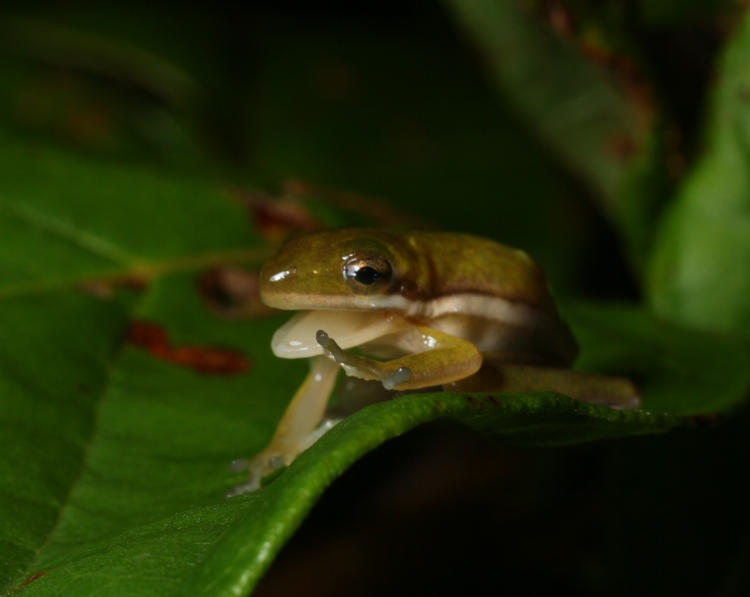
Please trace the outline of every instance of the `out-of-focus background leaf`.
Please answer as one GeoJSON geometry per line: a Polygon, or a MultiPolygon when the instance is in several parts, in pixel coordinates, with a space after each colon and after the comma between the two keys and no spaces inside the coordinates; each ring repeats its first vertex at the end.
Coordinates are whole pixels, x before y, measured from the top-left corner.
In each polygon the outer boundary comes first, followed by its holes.
{"type": "Polygon", "coordinates": [[[750,331],[750,278],[744,265],[750,262],[750,181],[748,174],[750,144],[750,76],[745,68],[750,54],[750,19],[745,17],[732,24],[734,28],[717,67],[717,83],[710,93],[709,113],[705,123],[705,145],[694,167],[681,186],[680,191],[663,224],[650,274],[650,295],[655,309],[663,315],[686,323],[711,329],[736,330],[748,335],[750,331]]]}
{"type": "Polygon", "coordinates": [[[0,441],[4,458],[0,460],[0,574],[4,591],[22,594],[241,594],[257,584],[258,595],[420,593],[434,590],[598,594],[745,594],[750,586],[743,564],[748,548],[747,420],[741,409],[750,381],[744,303],[750,268],[742,268],[742,63],[746,10],[736,2],[664,3],[454,0],[448,3],[383,3],[373,7],[255,4],[246,7],[76,4],[10,6],[3,18],[0,90],[0,441]],[[283,319],[260,306],[253,270],[288,232],[336,224],[430,226],[473,232],[525,248],[543,264],[583,350],[577,368],[630,376],[644,392],[644,412],[618,413],[548,393],[512,397],[433,394],[376,405],[353,415],[260,492],[230,501],[219,496],[238,479],[226,469],[230,459],[262,448],[304,372],[304,365],[272,358],[267,340],[283,319]],[[386,442],[425,421],[442,422],[386,442]],[[639,304],[643,281],[654,315],[639,304]]]}
{"type": "Polygon", "coordinates": [[[613,3],[598,9],[585,3],[539,2],[486,2],[482,0],[455,0],[450,3],[483,48],[500,88],[539,136],[590,189],[619,230],[634,266],[642,265],[648,251],[654,216],[664,195],[663,162],[658,108],[652,97],[652,90],[634,56],[628,53],[632,45],[620,29],[614,36],[607,26],[610,19],[617,28],[624,20],[626,6],[613,3]]]}

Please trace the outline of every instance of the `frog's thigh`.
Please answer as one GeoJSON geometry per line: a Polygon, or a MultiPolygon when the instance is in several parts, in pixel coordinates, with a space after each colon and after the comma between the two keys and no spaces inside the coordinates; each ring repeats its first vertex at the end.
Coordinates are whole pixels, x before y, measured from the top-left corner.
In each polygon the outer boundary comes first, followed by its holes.
{"type": "Polygon", "coordinates": [[[414,326],[413,328],[394,337],[394,347],[411,352],[405,356],[384,362],[379,364],[386,374],[391,374],[404,366],[412,373],[406,382],[396,385],[394,389],[399,390],[417,389],[444,384],[472,375],[481,367],[482,355],[474,344],[466,340],[428,327],[414,326]]]}
{"type": "Polygon", "coordinates": [[[311,359],[311,371],[295,394],[281,419],[274,436],[271,442],[264,452],[271,453],[276,453],[287,463],[292,461],[295,455],[304,449],[305,439],[316,427],[323,417],[329,398],[333,388],[338,370],[338,365],[322,355],[311,359]]]}
{"type": "Polygon", "coordinates": [[[628,379],[559,368],[507,363],[490,361],[480,372],[473,376],[453,383],[446,389],[468,392],[489,391],[507,392],[548,391],[556,391],[567,395],[575,399],[620,409],[634,409],[640,406],[641,400],[637,389],[633,383],[628,379]]]}

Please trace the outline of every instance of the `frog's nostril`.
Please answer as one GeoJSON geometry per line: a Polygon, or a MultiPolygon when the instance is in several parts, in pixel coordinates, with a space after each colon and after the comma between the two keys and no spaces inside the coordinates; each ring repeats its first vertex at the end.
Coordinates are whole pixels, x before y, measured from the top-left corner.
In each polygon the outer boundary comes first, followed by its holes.
{"type": "Polygon", "coordinates": [[[293,277],[297,274],[297,266],[292,266],[287,269],[278,272],[270,276],[269,279],[270,282],[276,282],[293,277]]]}

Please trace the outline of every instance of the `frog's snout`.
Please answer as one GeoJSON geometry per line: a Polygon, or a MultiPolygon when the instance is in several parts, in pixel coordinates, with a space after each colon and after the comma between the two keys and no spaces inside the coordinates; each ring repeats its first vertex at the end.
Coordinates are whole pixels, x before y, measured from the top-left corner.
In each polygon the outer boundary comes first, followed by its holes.
{"type": "Polygon", "coordinates": [[[294,279],[298,274],[298,269],[296,265],[280,264],[272,262],[267,262],[262,268],[260,274],[260,291],[261,299],[266,305],[277,308],[294,308],[279,304],[279,297],[285,296],[294,285],[294,279]]]}
{"type": "Polygon", "coordinates": [[[296,276],[298,271],[296,266],[292,266],[281,270],[269,275],[267,279],[269,283],[274,283],[279,282],[283,280],[287,280],[296,276]]]}

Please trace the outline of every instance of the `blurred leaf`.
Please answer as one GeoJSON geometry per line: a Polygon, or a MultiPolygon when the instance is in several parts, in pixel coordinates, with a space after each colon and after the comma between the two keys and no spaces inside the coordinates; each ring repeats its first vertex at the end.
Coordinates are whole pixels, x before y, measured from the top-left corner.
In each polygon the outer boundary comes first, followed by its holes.
{"type": "Polygon", "coordinates": [[[268,340],[284,317],[259,317],[238,322],[221,319],[203,298],[199,282],[206,266],[239,260],[255,265],[264,251],[241,206],[203,180],[176,180],[137,168],[85,160],[40,146],[28,146],[5,136],[0,145],[0,192],[3,276],[0,282],[0,446],[5,456],[0,461],[0,560],[3,591],[27,595],[157,595],[180,594],[234,595],[248,592],[327,486],[363,454],[418,425],[438,419],[454,420],[499,440],[546,446],[660,432],[691,422],[684,414],[726,412],[746,396],[750,368],[747,350],[736,340],[659,325],[634,307],[572,307],[573,324],[583,343],[583,363],[598,370],[634,374],[643,393],[645,410],[619,412],[548,393],[505,395],[439,393],[407,396],[366,408],[344,421],[259,492],[229,501],[220,496],[239,479],[227,471],[230,459],[254,454],[267,443],[287,401],[304,375],[305,363],[274,358],[268,340]],[[164,348],[193,356],[236,354],[249,366],[208,373],[191,359],[177,359],[164,348]],[[147,285],[135,293],[90,284],[105,279],[109,285],[134,274],[147,285]],[[134,338],[133,329],[157,330],[156,339],[134,338]],[[85,280],[87,292],[76,289],[85,280]]]}
{"type": "Polygon", "coordinates": [[[0,108],[6,125],[93,151],[135,161],[151,160],[178,168],[220,172],[228,167],[216,158],[229,156],[236,161],[239,141],[235,136],[239,111],[234,104],[241,81],[249,78],[242,73],[225,73],[226,61],[220,53],[226,36],[212,30],[212,21],[192,10],[176,12],[169,7],[148,5],[148,19],[141,18],[143,8],[85,3],[55,6],[41,12],[28,5],[12,7],[0,18],[1,42],[0,108]]]}
{"type": "Polygon", "coordinates": [[[52,23],[37,20],[20,18],[11,20],[3,24],[7,37],[6,41],[13,48],[34,57],[43,62],[117,79],[124,83],[133,84],[155,95],[168,104],[186,106],[195,101],[196,84],[187,73],[172,63],[139,47],[82,31],[77,31],[52,23]]]}
{"type": "Polygon", "coordinates": [[[686,3],[679,0],[662,0],[658,3],[647,0],[638,0],[638,6],[642,19],[651,26],[665,26],[696,22],[703,23],[707,20],[712,20],[718,17],[727,16],[742,3],[737,0],[702,0],[686,3]]]}
{"type": "Polygon", "coordinates": [[[21,4],[10,15],[2,43],[15,50],[0,58],[0,117],[19,130],[122,160],[168,165],[179,172],[228,173],[277,190],[289,179],[403,205],[426,221],[451,229],[493,236],[524,248],[543,264],[555,289],[574,294],[583,286],[608,289],[620,275],[619,251],[610,233],[601,231],[601,220],[569,177],[490,88],[472,51],[462,44],[438,4],[432,7],[419,37],[403,33],[405,15],[387,23],[356,25],[346,21],[330,23],[323,29],[293,11],[281,11],[270,17],[262,6],[245,6],[232,15],[188,7],[176,14],[167,8],[148,5],[148,20],[135,8],[87,3],[57,7],[42,14],[21,4]],[[591,245],[608,240],[602,260],[612,265],[608,278],[582,271],[581,262],[590,263],[591,245]],[[247,164],[252,173],[233,170],[231,164],[247,164]]]}
{"type": "Polygon", "coordinates": [[[259,47],[257,83],[245,102],[255,150],[249,163],[257,181],[272,187],[289,178],[353,195],[372,196],[409,210],[414,216],[443,228],[493,236],[511,245],[522,246],[541,262],[557,287],[576,288],[582,261],[600,224],[576,188],[484,80],[472,54],[452,37],[456,33],[426,30],[417,38],[399,32],[326,27],[322,32],[290,18],[280,22],[255,40],[259,47]]]}
{"type": "Polygon", "coordinates": [[[512,0],[493,2],[485,0],[449,0],[450,5],[486,55],[498,85],[540,137],[578,177],[586,183],[621,233],[632,262],[641,270],[651,241],[653,215],[661,198],[661,143],[655,110],[649,89],[643,82],[633,59],[608,47],[607,31],[593,28],[578,33],[573,19],[561,2],[541,3],[512,0]],[[550,14],[543,13],[548,3],[550,14]]]}
{"type": "Polygon", "coordinates": [[[676,202],[665,215],[651,265],[649,284],[650,296],[654,309],[664,317],[710,329],[750,333],[750,185],[748,173],[750,167],[750,74],[747,69],[747,62],[750,57],[750,16],[746,11],[727,44],[720,62],[707,123],[705,148],[703,155],[682,186],[676,202]]]}
{"type": "Polygon", "coordinates": [[[740,406],[750,387],[750,370],[746,370],[750,355],[750,347],[745,341],[715,333],[690,329],[646,314],[642,308],[617,303],[601,304],[581,304],[567,305],[565,313],[582,348],[575,368],[627,376],[644,392],[644,409],[690,415],[733,412],[740,406]]]}
{"type": "Polygon", "coordinates": [[[144,279],[165,271],[194,268],[241,257],[256,261],[269,254],[254,231],[246,212],[221,186],[193,177],[163,177],[146,168],[98,161],[92,162],[74,158],[61,151],[18,140],[0,131],[0,159],[2,163],[2,184],[0,188],[0,226],[3,232],[0,247],[0,297],[39,291],[52,287],[67,286],[101,278],[144,279]]]}

